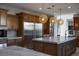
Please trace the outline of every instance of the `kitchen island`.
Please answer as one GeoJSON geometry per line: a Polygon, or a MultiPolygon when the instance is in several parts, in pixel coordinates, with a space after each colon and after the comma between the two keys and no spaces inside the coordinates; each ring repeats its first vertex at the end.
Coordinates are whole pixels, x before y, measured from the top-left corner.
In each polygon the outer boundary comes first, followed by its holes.
{"type": "Polygon", "coordinates": [[[47,37],[35,38],[31,41],[33,42],[33,47],[32,48],[36,51],[38,51],[51,55],[66,56],[71,55],[74,53],[75,53],[76,49],[75,42],[75,37],[66,37],[62,36],[58,37],[51,37],[53,36],[49,37],[51,36],[47,37]]]}

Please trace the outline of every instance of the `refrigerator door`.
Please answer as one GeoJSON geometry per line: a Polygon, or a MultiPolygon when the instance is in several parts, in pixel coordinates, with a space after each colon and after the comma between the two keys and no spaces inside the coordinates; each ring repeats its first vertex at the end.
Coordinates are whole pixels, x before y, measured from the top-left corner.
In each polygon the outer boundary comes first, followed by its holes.
{"type": "Polygon", "coordinates": [[[24,22],[24,35],[29,36],[33,36],[34,27],[34,23],[28,22],[24,22]]]}
{"type": "Polygon", "coordinates": [[[34,23],[28,22],[24,22],[24,35],[26,36],[30,36],[34,38],[42,37],[42,23],[34,23]]]}
{"type": "Polygon", "coordinates": [[[35,23],[35,33],[34,33],[36,38],[42,37],[42,24],[40,23],[35,23]]]}

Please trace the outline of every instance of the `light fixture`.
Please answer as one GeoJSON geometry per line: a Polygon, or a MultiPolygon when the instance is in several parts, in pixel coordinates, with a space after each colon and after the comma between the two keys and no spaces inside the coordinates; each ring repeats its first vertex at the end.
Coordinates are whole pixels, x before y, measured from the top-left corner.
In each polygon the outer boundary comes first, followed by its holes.
{"type": "Polygon", "coordinates": [[[64,21],[63,19],[59,19],[58,22],[59,25],[61,25],[65,22],[64,21]]]}
{"type": "Polygon", "coordinates": [[[55,16],[51,16],[53,17],[50,17],[50,22],[51,24],[55,24],[57,21],[55,16]]]}
{"type": "MultiPolygon", "coordinates": [[[[39,17],[39,21],[42,23],[46,23],[48,19],[47,15],[43,14],[42,13],[39,17]]],[[[42,10],[44,10],[44,3],[42,3],[42,10]]]]}
{"type": "Polygon", "coordinates": [[[52,14],[53,12],[53,16],[51,17],[50,18],[50,24],[55,24],[57,21],[57,19],[54,15],[54,5],[52,5],[53,10],[52,14]]]}
{"type": "Polygon", "coordinates": [[[70,6],[66,7],[70,9],[72,7],[70,6]]]}
{"type": "Polygon", "coordinates": [[[58,20],[58,24],[61,25],[65,22],[63,21],[65,20],[61,19],[61,8],[59,9],[60,11],[60,19],[58,20]]]}
{"type": "Polygon", "coordinates": [[[42,8],[38,8],[41,10],[42,10],[42,8]]]}
{"type": "Polygon", "coordinates": [[[39,21],[42,23],[46,23],[48,19],[47,15],[43,15],[45,14],[39,16],[39,21]]]}

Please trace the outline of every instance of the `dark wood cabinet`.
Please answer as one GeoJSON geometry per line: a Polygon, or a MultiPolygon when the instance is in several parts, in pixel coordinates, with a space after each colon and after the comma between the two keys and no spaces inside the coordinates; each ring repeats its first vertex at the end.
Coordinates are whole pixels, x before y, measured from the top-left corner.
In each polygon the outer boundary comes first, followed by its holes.
{"type": "Polygon", "coordinates": [[[74,29],[75,31],[79,31],[79,17],[74,17],[74,29]]]}
{"type": "Polygon", "coordinates": [[[54,44],[50,43],[52,44],[48,43],[43,43],[43,52],[48,54],[51,55],[57,55],[57,51],[58,53],[57,48],[57,44],[54,44]]]}
{"type": "Polygon", "coordinates": [[[42,52],[50,55],[57,55],[57,51],[58,53],[57,48],[57,44],[48,43],[37,41],[33,41],[33,49],[36,51],[42,52]]]}
{"type": "Polygon", "coordinates": [[[22,46],[22,39],[8,39],[7,42],[7,46],[14,46],[12,45],[22,46]]]}
{"type": "Polygon", "coordinates": [[[7,39],[0,39],[0,44],[2,44],[7,43],[7,39]]]}
{"type": "Polygon", "coordinates": [[[44,43],[40,42],[33,41],[33,48],[36,52],[37,51],[43,52],[43,44],[44,43]]]}
{"type": "Polygon", "coordinates": [[[33,49],[36,51],[42,52],[50,55],[55,55],[56,57],[56,55],[60,56],[64,56],[73,55],[71,54],[75,53],[76,49],[75,42],[75,40],[73,40],[59,44],[53,43],[44,42],[40,41],[33,41],[33,49]],[[71,48],[72,48],[72,49],[71,50],[71,48]]]}
{"type": "Polygon", "coordinates": [[[32,41],[33,37],[31,36],[24,36],[23,39],[22,43],[23,42],[22,46],[23,44],[23,47],[32,48],[32,41]]]}
{"type": "Polygon", "coordinates": [[[79,36],[77,36],[75,40],[76,46],[77,47],[79,47],[79,36]]]}
{"type": "Polygon", "coordinates": [[[47,22],[43,24],[43,34],[50,34],[50,26],[49,19],[47,22]]]}
{"type": "Polygon", "coordinates": [[[24,21],[27,22],[40,23],[39,20],[39,16],[29,14],[25,13],[22,12],[22,13],[17,14],[19,19],[21,18],[23,21],[24,23],[24,21]]]}
{"type": "Polygon", "coordinates": [[[79,16],[78,15],[74,17],[74,29],[76,37],[75,41],[76,45],[76,47],[79,47],[79,16]]]}
{"type": "Polygon", "coordinates": [[[7,47],[8,46],[16,45],[16,40],[14,39],[9,39],[7,43],[7,47]]]}
{"type": "Polygon", "coordinates": [[[15,30],[19,29],[18,28],[18,17],[15,15],[8,15],[7,18],[7,25],[8,29],[15,30]]]}
{"type": "Polygon", "coordinates": [[[16,45],[21,46],[22,46],[23,39],[16,39],[16,45]]]}

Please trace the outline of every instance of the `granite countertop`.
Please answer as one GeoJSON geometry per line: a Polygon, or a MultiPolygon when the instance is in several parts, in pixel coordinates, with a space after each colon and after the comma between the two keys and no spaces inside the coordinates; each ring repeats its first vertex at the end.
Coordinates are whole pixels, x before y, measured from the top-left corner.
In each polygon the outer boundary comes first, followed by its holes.
{"type": "Polygon", "coordinates": [[[23,37],[21,37],[7,37],[7,39],[19,39],[23,37]]]}
{"type": "Polygon", "coordinates": [[[68,41],[73,40],[76,38],[74,37],[67,37],[63,36],[57,37],[50,36],[48,37],[34,38],[31,40],[35,41],[39,41],[42,42],[53,43],[60,44],[68,41]]]}
{"type": "Polygon", "coordinates": [[[0,39],[18,39],[23,37],[0,37],[0,39]]]}

